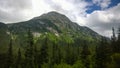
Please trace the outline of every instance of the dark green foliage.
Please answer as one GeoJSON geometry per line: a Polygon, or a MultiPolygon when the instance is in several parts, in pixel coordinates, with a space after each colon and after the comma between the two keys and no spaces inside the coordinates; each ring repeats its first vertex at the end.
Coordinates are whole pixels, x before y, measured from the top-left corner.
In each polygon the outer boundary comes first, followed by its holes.
{"type": "Polygon", "coordinates": [[[118,30],[118,38],[116,42],[116,49],[119,54],[120,52],[120,27],[118,30]]]}
{"type": "Polygon", "coordinates": [[[13,50],[12,39],[10,39],[9,48],[8,49],[7,56],[7,60],[6,64],[7,62],[6,66],[7,68],[11,68],[13,65],[14,60],[13,55],[13,50]]]}
{"type": "Polygon", "coordinates": [[[38,59],[38,53],[37,46],[34,46],[34,62],[35,68],[39,67],[38,66],[38,61],[37,63],[38,59]]]}
{"type": "Polygon", "coordinates": [[[106,68],[106,63],[110,61],[111,60],[110,57],[112,50],[111,52],[110,46],[107,41],[107,39],[103,37],[101,40],[100,44],[101,45],[97,46],[96,51],[96,58],[95,56],[96,62],[96,68],[106,68]]]}
{"type": "Polygon", "coordinates": [[[112,40],[112,44],[111,44],[113,48],[113,54],[111,55],[112,59],[112,66],[115,68],[120,68],[120,63],[119,65],[120,61],[120,27],[118,30],[118,34],[117,38],[114,39],[116,40],[112,40]]]}
{"type": "Polygon", "coordinates": [[[88,43],[84,41],[84,43],[81,54],[81,59],[83,63],[86,68],[90,68],[90,61],[89,56],[91,53],[87,44],[88,43]]]}
{"type": "Polygon", "coordinates": [[[119,65],[120,61],[120,54],[118,53],[116,53],[112,55],[112,57],[114,64],[114,68],[120,68],[120,63],[119,65]]]}
{"type": "Polygon", "coordinates": [[[31,30],[30,32],[30,28],[28,31],[27,42],[27,46],[25,52],[25,61],[26,67],[30,68],[34,68],[34,55],[33,44],[34,44],[33,40],[33,36],[31,30]]]}
{"type": "Polygon", "coordinates": [[[22,56],[21,52],[20,48],[19,48],[17,57],[15,65],[16,68],[22,68],[22,57],[21,54],[22,56]]]}
{"type": "Polygon", "coordinates": [[[38,61],[39,65],[38,67],[41,67],[41,65],[48,62],[48,46],[49,42],[48,44],[48,38],[46,37],[45,36],[44,43],[41,47],[40,52],[38,56],[39,57],[38,61]]]}
{"type": "Polygon", "coordinates": [[[59,47],[57,47],[59,46],[55,44],[57,43],[53,43],[53,47],[52,56],[52,63],[55,64],[59,64],[61,61],[61,52],[59,47]]]}
{"type": "MultiPolygon", "coordinates": [[[[56,34],[50,32],[42,33],[41,34],[39,37],[35,37],[34,38],[33,33],[30,29],[24,34],[17,35],[15,34],[11,35],[12,39],[11,38],[8,47],[7,52],[4,53],[0,52],[0,65],[1,63],[0,68],[120,68],[120,64],[119,66],[120,60],[120,49],[119,51],[120,43],[120,31],[118,31],[118,35],[116,38],[115,33],[113,28],[113,35],[111,41],[108,39],[104,37],[102,37],[100,42],[97,39],[96,41],[86,40],[75,34],[74,36],[66,32],[62,34],[58,35],[54,35],[56,34]],[[99,42],[99,44],[97,43],[99,42]]],[[[66,28],[70,28],[70,26],[69,26],[66,28]]],[[[88,39],[91,39],[89,36],[88,39]]],[[[84,29],[87,30],[87,29],[88,28],[84,29]]],[[[47,22],[49,22],[48,20],[47,22]]],[[[50,26],[52,26],[51,24],[50,26]]]]}

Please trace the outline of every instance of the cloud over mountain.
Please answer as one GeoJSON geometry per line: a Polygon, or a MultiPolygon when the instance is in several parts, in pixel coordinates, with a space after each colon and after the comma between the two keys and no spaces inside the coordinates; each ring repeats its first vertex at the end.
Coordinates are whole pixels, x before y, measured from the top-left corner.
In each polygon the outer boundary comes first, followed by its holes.
{"type": "Polygon", "coordinates": [[[85,17],[86,25],[90,27],[94,30],[101,34],[106,36],[110,36],[112,32],[111,31],[112,27],[115,27],[117,29],[119,26],[120,28],[120,12],[119,14],[120,10],[120,4],[117,5],[117,6],[110,8],[106,10],[101,11],[103,10],[99,11],[94,11],[93,13],[89,14],[88,13],[86,19],[85,17]]]}
{"type": "Polygon", "coordinates": [[[0,0],[0,20],[1,22],[10,23],[24,21],[28,20],[34,17],[39,16],[45,13],[52,11],[56,11],[60,13],[64,14],[68,17],[73,21],[78,23],[79,24],[84,26],[88,26],[99,33],[106,36],[110,36],[111,30],[111,29],[113,26],[118,27],[120,22],[120,6],[119,2],[118,5],[112,7],[109,5],[113,3],[112,2],[111,0],[68,0],[70,1],[66,0],[0,0]],[[85,12],[91,10],[92,8],[92,12],[90,13],[85,12]],[[95,10],[97,6],[98,8],[99,6],[100,10],[95,10]]]}

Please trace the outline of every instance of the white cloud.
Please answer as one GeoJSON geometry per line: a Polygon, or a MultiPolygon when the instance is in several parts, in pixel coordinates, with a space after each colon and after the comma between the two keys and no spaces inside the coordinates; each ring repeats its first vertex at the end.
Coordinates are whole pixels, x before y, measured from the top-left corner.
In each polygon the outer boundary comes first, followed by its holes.
{"type": "Polygon", "coordinates": [[[101,34],[106,36],[110,36],[111,30],[111,29],[113,26],[118,27],[118,26],[120,23],[120,4],[112,8],[106,8],[110,5],[111,1],[112,0],[92,0],[93,3],[89,3],[84,0],[0,0],[0,20],[1,22],[10,23],[28,20],[36,16],[40,16],[41,14],[46,13],[52,11],[56,11],[60,13],[64,14],[72,20],[72,21],[77,22],[81,25],[90,27],[91,28],[97,32],[101,34]],[[93,5],[91,4],[95,4],[101,7],[104,10],[99,10],[95,11],[90,14],[87,14],[86,11],[90,7],[87,7],[93,5]]]}
{"type": "Polygon", "coordinates": [[[27,17],[31,17],[32,13],[32,9],[31,11],[32,7],[32,4],[31,6],[32,2],[33,1],[27,0],[0,0],[0,21],[3,22],[14,22],[24,20],[22,21],[30,19],[27,17]]]}
{"type": "Polygon", "coordinates": [[[106,10],[96,11],[92,12],[94,13],[88,14],[87,15],[84,19],[83,17],[84,21],[84,22],[81,23],[85,23],[86,26],[88,26],[94,30],[102,35],[109,36],[109,38],[112,32],[111,31],[112,27],[115,27],[117,29],[120,25],[120,12],[119,14],[120,10],[120,3],[116,6],[108,9],[106,10]]]}
{"type": "Polygon", "coordinates": [[[7,23],[16,22],[23,21],[33,18],[33,17],[43,15],[41,14],[46,13],[52,11],[56,11],[64,14],[68,16],[71,20],[76,21],[76,19],[79,15],[82,16],[86,15],[86,12],[85,11],[87,10],[86,6],[88,6],[88,3],[82,0],[68,0],[70,1],[66,0],[0,0],[0,21],[3,22],[7,23]]]}
{"type": "Polygon", "coordinates": [[[111,3],[111,0],[92,0],[95,5],[96,3],[96,5],[101,7],[103,9],[107,8],[111,3]]]}
{"type": "Polygon", "coordinates": [[[52,8],[56,11],[64,14],[68,16],[72,21],[76,21],[76,18],[79,16],[85,16],[86,14],[86,12],[84,12],[88,9],[86,8],[89,4],[88,3],[82,0],[68,0],[70,1],[66,0],[45,0],[45,2],[47,2],[51,7],[52,8]]]}

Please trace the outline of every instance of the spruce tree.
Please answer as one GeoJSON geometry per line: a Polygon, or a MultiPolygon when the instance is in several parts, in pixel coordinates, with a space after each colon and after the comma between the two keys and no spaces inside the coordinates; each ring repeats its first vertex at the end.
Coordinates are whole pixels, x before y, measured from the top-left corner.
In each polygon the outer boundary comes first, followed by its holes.
{"type": "Polygon", "coordinates": [[[45,37],[43,45],[41,46],[40,53],[38,56],[39,57],[38,62],[39,66],[38,64],[38,67],[41,68],[42,64],[49,62],[48,61],[48,46],[49,42],[48,44],[48,39],[49,38],[45,37]]]}
{"type": "Polygon", "coordinates": [[[57,47],[55,43],[56,42],[53,42],[53,46],[52,55],[52,64],[53,64],[57,63],[57,59],[56,61],[57,58],[56,56],[57,52],[56,54],[57,48],[55,47],[57,47]]]}
{"type": "Polygon", "coordinates": [[[112,31],[111,44],[111,48],[113,52],[113,53],[117,52],[117,48],[116,41],[116,37],[114,27],[113,26],[112,31]]]}
{"type": "Polygon", "coordinates": [[[12,43],[12,39],[10,39],[9,48],[8,47],[7,58],[7,66],[6,64],[7,68],[11,68],[13,65],[13,60],[14,62],[13,55],[13,50],[12,43]]]}
{"type": "Polygon", "coordinates": [[[38,62],[37,62],[39,58],[38,57],[38,53],[37,46],[35,44],[34,51],[34,62],[35,68],[39,67],[38,66],[38,62]]]}
{"type": "Polygon", "coordinates": [[[66,51],[65,55],[66,53],[65,59],[66,63],[72,65],[73,64],[72,60],[74,60],[70,57],[72,57],[71,46],[70,42],[69,44],[68,42],[66,46],[65,44],[66,48],[65,46],[66,50],[66,51]]]}
{"type": "Polygon", "coordinates": [[[53,57],[52,56],[53,59],[52,60],[53,64],[59,64],[61,61],[61,54],[59,46],[54,42],[53,45],[53,49],[52,53],[53,57]]]}
{"type": "Polygon", "coordinates": [[[27,35],[27,46],[25,52],[25,57],[26,67],[29,68],[34,68],[34,58],[33,45],[34,44],[33,40],[33,36],[31,31],[30,30],[29,28],[27,35]]]}
{"type": "Polygon", "coordinates": [[[119,52],[120,54],[120,27],[118,30],[118,38],[116,44],[118,46],[116,46],[118,54],[119,52]]]}
{"type": "Polygon", "coordinates": [[[106,68],[106,63],[110,61],[111,50],[106,38],[104,37],[102,37],[100,44],[96,47],[96,51],[95,60],[96,64],[95,62],[96,66],[95,68],[106,68]]]}
{"type": "Polygon", "coordinates": [[[84,41],[84,43],[81,54],[81,58],[83,63],[86,68],[90,68],[90,63],[89,56],[91,53],[88,47],[87,42],[84,41]]]}
{"type": "Polygon", "coordinates": [[[17,68],[22,68],[22,62],[21,51],[19,47],[17,58],[16,61],[16,65],[15,63],[16,67],[17,68]]]}
{"type": "Polygon", "coordinates": [[[115,30],[113,26],[112,28],[112,34],[113,34],[111,38],[113,42],[114,41],[115,43],[116,39],[115,30]]]}

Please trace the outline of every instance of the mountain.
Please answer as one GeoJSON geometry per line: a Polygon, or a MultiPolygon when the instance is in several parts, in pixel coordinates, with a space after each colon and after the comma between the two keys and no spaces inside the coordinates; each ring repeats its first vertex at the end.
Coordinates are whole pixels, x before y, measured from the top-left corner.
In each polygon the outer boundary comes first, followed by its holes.
{"type": "Polygon", "coordinates": [[[116,68],[116,64],[120,58],[118,57],[120,56],[119,51],[120,53],[119,48],[117,44],[119,44],[118,41],[120,40],[114,40],[109,42],[109,41],[94,31],[87,27],[78,25],[78,24],[73,22],[68,18],[64,15],[56,12],[49,12],[49,13],[41,15],[42,16],[36,17],[28,21],[21,22],[8,24],[0,23],[0,64],[1,62],[0,68],[45,68],[49,68],[49,66],[55,68],[63,68],[63,66],[64,65],[65,66],[64,68],[76,68],[74,67],[80,68],[99,67],[110,68],[111,66],[109,65],[113,64],[111,68],[116,68]],[[116,50],[113,48],[118,47],[116,50]],[[114,44],[117,45],[115,47],[114,44]],[[110,45],[112,44],[113,46],[110,45]],[[110,60],[113,59],[112,61],[110,60]],[[101,65],[98,64],[100,63],[101,65]]]}
{"type": "Polygon", "coordinates": [[[56,35],[66,34],[71,36],[72,37],[79,37],[83,39],[98,40],[101,36],[99,34],[87,27],[78,25],[78,24],[73,22],[68,18],[64,15],[53,11],[54,12],[50,12],[46,14],[44,14],[38,17],[36,17],[28,21],[16,23],[8,24],[7,25],[10,31],[14,33],[15,34],[19,34],[23,33],[22,34],[26,32],[28,28],[31,29],[32,32],[35,33],[39,33],[37,34],[41,33],[50,32],[57,34],[56,35]]]}
{"type": "Polygon", "coordinates": [[[100,40],[102,36],[97,33],[89,28],[84,26],[81,26],[76,23],[73,22],[68,18],[64,15],[56,12],[49,12],[49,13],[41,15],[41,16],[33,18],[33,19],[27,21],[15,23],[6,24],[2,23],[0,23],[0,53],[5,53],[8,47],[10,40],[10,36],[11,36],[13,40],[12,42],[14,46],[14,48],[13,48],[16,53],[16,50],[22,45],[23,48],[26,44],[24,44],[26,41],[26,36],[29,28],[31,30],[34,36],[38,38],[42,33],[42,35],[44,34],[51,33],[61,38],[63,38],[68,41],[72,39],[73,40],[77,43],[80,44],[78,43],[83,43],[84,39],[85,40],[88,42],[94,42],[94,44],[89,44],[93,46],[91,47],[94,48],[94,46],[93,45],[97,43],[99,40],[100,42],[100,40]]]}

